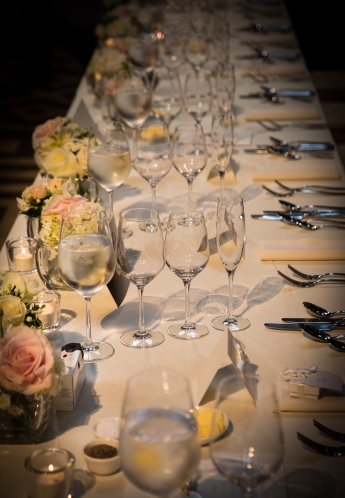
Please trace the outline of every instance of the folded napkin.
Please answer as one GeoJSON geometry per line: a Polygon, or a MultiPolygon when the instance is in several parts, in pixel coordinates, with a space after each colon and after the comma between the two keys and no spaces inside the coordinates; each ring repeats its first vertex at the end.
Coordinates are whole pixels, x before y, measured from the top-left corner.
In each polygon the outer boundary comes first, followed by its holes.
{"type": "Polygon", "coordinates": [[[313,102],[307,103],[296,100],[286,100],[286,102],[282,104],[275,104],[266,99],[257,99],[254,103],[252,98],[250,107],[244,111],[244,117],[246,121],[253,121],[270,119],[276,121],[313,120],[321,119],[321,114],[313,102]]]}
{"type": "Polygon", "coordinates": [[[308,238],[271,240],[260,242],[259,248],[260,252],[260,259],[263,261],[290,261],[294,260],[307,261],[332,261],[345,260],[345,240],[341,239],[317,239],[316,242],[314,237],[308,238]]]}
{"type": "Polygon", "coordinates": [[[286,76],[287,77],[307,76],[304,64],[297,62],[292,62],[278,61],[274,64],[270,64],[260,59],[250,63],[242,67],[241,71],[241,75],[245,77],[249,76],[252,77],[258,77],[262,76],[267,78],[272,77],[272,78],[281,76],[282,77],[286,76]]]}
{"type": "Polygon", "coordinates": [[[246,153],[240,161],[241,167],[248,171],[251,171],[252,181],[257,182],[280,180],[298,180],[337,180],[341,178],[340,170],[335,159],[317,158],[311,156],[302,158],[298,160],[289,159],[282,156],[278,156],[271,154],[266,154],[246,153]]]}
{"type": "Polygon", "coordinates": [[[280,411],[289,412],[340,412],[345,411],[345,386],[343,383],[343,390],[340,394],[340,392],[325,390],[323,394],[322,393],[319,399],[315,400],[303,398],[297,398],[291,397],[288,393],[288,382],[284,379],[279,379],[280,384],[279,393],[279,405],[280,411]]]}

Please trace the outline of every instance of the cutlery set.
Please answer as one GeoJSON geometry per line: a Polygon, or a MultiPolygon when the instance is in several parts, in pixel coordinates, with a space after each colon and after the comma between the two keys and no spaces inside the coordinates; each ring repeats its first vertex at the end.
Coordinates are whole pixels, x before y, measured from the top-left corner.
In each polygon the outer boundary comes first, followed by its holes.
{"type": "Polygon", "coordinates": [[[327,142],[322,142],[294,140],[295,141],[288,142],[275,137],[270,136],[269,139],[273,142],[272,144],[258,145],[254,148],[244,150],[248,153],[280,155],[289,159],[298,160],[306,156],[311,156],[321,158],[333,157],[334,144],[327,142]]]}
{"type": "Polygon", "coordinates": [[[263,85],[261,85],[261,91],[247,94],[238,96],[241,98],[265,98],[274,103],[279,104],[283,104],[285,100],[282,100],[282,97],[296,99],[305,101],[309,102],[312,101],[315,94],[312,90],[304,89],[299,90],[297,89],[286,89],[278,90],[274,88],[270,88],[263,85]]]}
{"type": "Polygon", "coordinates": [[[327,123],[320,122],[313,122],[295,121],[284,123],[278,123],[272,120],[267,118],[268,119],[257,120],[258,124],[268,131],[280,131],[285,128],[299,128],[313,130],[329,128],[328,127],[327,123]]]}
{"type": "Polygon", "coordinates": [[[255,53],[251,54],[240,55],[236,56],[236,59],[242,60],[257,59],[261,58],[264,62],[272,64],[276,63],[277,60],[291,61],[292,62],[298,60],[300,57],[300,51],[283,51],[275,52],[277,51],[268,52],[265,50],[257,49],[253,48],[254,52],[255,53]]]}
{"type": "Polygon", "coordinates": [[[291,26],[289,25],[284,24],[280,25],[271,25],[267,24],[263,25],[259,23],[252,22],[247,26],[243,27],[239,29],[239,31],[244,32],[254,32],[262,34],[267,34],[272,32],[277,33],[290,33],[291,31],[291,26]]]}
{"type": "MultiPolygon", "coordinates": [[[[345,456],[345,446],[341,446],[325,445],[317,442],[297,432],[297,438],[305,445],[316,452],[331,456],[345,456]]],[[[337,441],[344,442],[345,440],[345,433],[337,431],[325,425],[314,419],[313,418],[313,423],[316,428],[325,435],[337,441]]]]}

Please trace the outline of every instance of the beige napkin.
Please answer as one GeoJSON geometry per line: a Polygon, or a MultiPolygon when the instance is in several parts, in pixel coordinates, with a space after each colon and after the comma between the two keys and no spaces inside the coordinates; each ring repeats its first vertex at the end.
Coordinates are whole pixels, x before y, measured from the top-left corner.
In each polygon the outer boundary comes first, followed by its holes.
{"type": "Polygon", "coordinates": [[[337,180],[341,178],[341,174],[337,165],[336,159],[326,159],[310,157],[304,157],[298,160],[290,159],[270,154],[266,154],[246,153],[241,162],[241,167],[251,172],[252,182],[257,182],[279,180],[333,180],[337,180]]]}
{"type": "Polygon", "coordinates": [[[259,61],[252,62],[242,67],[241,74],[242,76],[247,77],[247,76],[258,77],[262,76],[263,80],[267,77],[271,77],[284,76],[288,77],[307,76],[304,64],[297,62],[292,62],[278,61],[274,64],[270,64],[261,60],[257,60],[259,61]]]}
{"type": "Polygon", "coordinates": [[[270,119],[276,121],[310,120],[316,120],[321,119],[321,114],[314,103],[307,103],[294,100],[286,100],[286,102],[282,104],[275,104],[265,99],[258,99],[250,105],[244,112],[244,117],[246,121],[253,121],[270,119]]]}
{"type": "Polygon", "coordinates": [[[261,261],[290,261],[294,260],[307,261],[332,261],[345,260],[345,239],[315,239],[314,237],[306,238],[303,237],[298,239],[276,240],[263,241],[259,243],[260,257],[261,261]]]}
{"type": "Polygon", "coordinates": [[[288,412],[340,412],[345,411],[345,390],[343,385],[343,393],[336,392],[326,390],[317,400],[290,397],[288,393],[288,382],[284,379],[279,379],[280,384],[279,395],[279,407],[281,411],[288,412]]]}

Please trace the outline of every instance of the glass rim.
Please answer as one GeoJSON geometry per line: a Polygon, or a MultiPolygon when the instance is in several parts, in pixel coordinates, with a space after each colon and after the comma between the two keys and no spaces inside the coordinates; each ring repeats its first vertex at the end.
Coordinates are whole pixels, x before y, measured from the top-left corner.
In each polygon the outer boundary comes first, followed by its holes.
{"type": "Polygon", "coordinates": [[[21,237],[17,237],[6,240],[6,245],[8,248],[13,247],[13,243],[14,245],[15,243],[27,241],[29,243],[28,244],[24,246],[22,245],[14,246],[15,247],[21,248],[28,247],[35,247],[33,246],[37,245],[37,240],[31,237],[19,236],[21,237]]]}
{"type": "Polygon", "coordinates": [[[151,208],[143,208],[138,207],[134,208],[128,208],[124,210],[120,213],[120,220],[122,219],[128,221],[135,221],[137,220],[142,221],[151,220],[155,218],[156,218],[160,219],[158,211],[155,210],[151,208]],[[147,216],[142,217],[138,218],[138,214],[136,217],[133,213],[132,217],[130,214],[131,211],[141,213],[148,212],[147,216]]]}
{"type": "Polygon", "coordinates": [[[94,123],[90,126],[90,130],[107,131],[119,131],[117,130],[125,131],[124,125],[119,121],[115,120],[102,120],[94,123]]]}
{"type": "Polygon", "coordinates": [[[177,219],[181,217],[190,217],[198,219],[203,218],[204,218],[204,215],[202,211],[195,210],[190,212],[187,210],[179,209],[181,210],[176,210],[172,211],[168,214],[169,219],[177,219]]]}
{"type": "Polygon", "coordinates": [[[29,455],[25,459],[24,463],[26,470],[37,474],[46,475],[54,475],[74,466],[76,460],[74,454],[68,450],[60,448],[45,448],[43,449],[39,449],[34,451],[29,455]],[[43,455],[45,453],[58,453],[63,454],[67,457],[67,461],[64,465],[60,466],[53,470],[42,470],[36,467],[32,464],[32,459],[41,454],[43,455]]]}

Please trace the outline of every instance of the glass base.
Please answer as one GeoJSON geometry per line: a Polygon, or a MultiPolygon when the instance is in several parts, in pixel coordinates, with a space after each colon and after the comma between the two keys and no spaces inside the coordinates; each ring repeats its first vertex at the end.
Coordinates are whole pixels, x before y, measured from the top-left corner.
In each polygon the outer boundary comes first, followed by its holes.
{"type": "Polygon", "coordinates": [[[178,339],[187,340],[197,339],[205,336],[209,333],[209,329],[205,325],[198,323],[193,323],[191,327],[186,327],[184,322],[178,322],[168,328],[168,334],[173,337],[178,339]]]}
{"type": "Polygon", "coordinates": [[[247,328],[251,325],[250,321],[247,318],[239,316],[233,316],[232,320],[228,320],[228,315],[222,315],[212,319],[211,323],[213,327],[219,330],[223,330],[238,331],[243,330],[247,328]]]}
{"type": "Polygon", "coordinates": [[[115,351],[113,347],[108,343],[100,341],[91,341],[90,343],[82,342],[81,344],[83,352],[83,358],[85,363],[101,360],[108,358],[113,355],[115,351]]]}
{"type": "Polygon", "coordinates": [[[164,342],[165,338],[161,332],[157,331],[148,331],[146,336],[141,336],[136,333],[131,333],[127,332],[121,335],[120,341],[123,345],[134,348],[142,349],[156,346],[164,342]]]}

